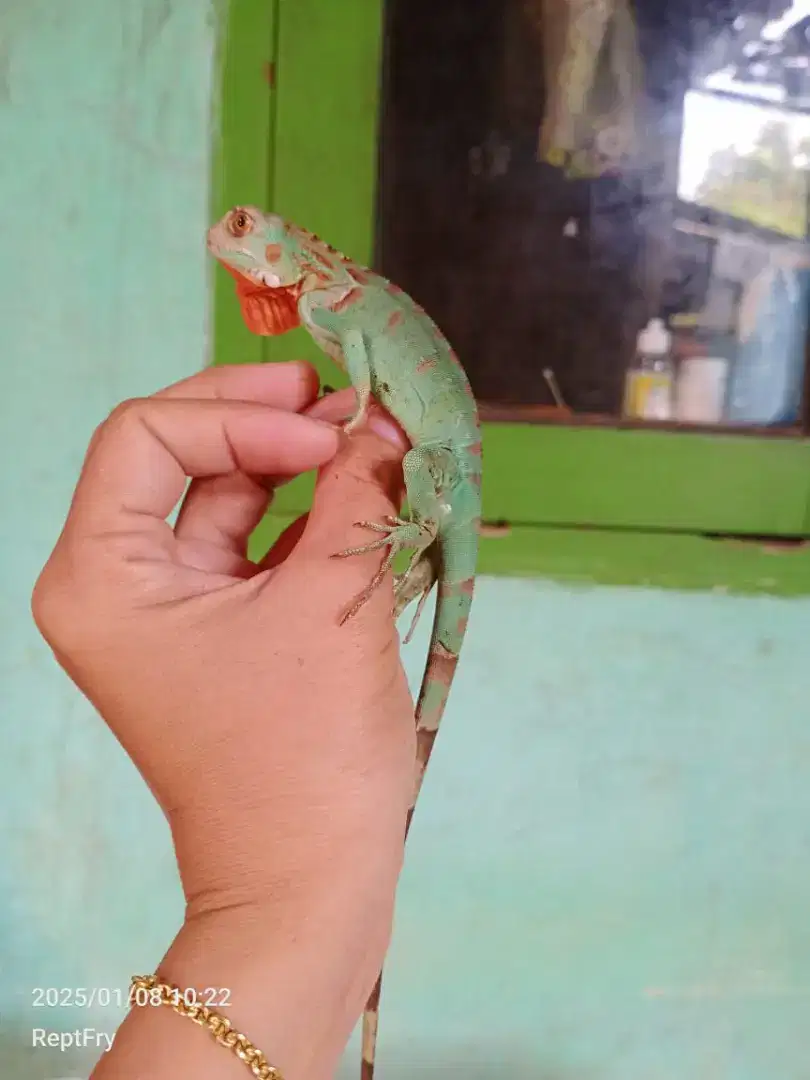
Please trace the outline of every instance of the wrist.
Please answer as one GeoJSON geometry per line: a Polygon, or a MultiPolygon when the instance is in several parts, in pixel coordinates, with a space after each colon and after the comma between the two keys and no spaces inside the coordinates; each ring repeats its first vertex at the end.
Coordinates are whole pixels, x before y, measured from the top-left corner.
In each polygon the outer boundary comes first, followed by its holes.
{"type": "MultiPolygon", "coordinates": [[[[332,792],[317,805],[300,796],[297,801],[272,800],[265,806],[260,801],[241,807],[230,806],[227,813],[209,808],[175,811],[169,817],[176,857],[187,905],[187,916],[192,918],[207,911],[255,905],[274,909],[282,919],[286,913],[320,909],[328,892],[337,887],[347,889],[359,875],[365,875],[365,890],[398,875],[403,855],[407,807],[405,797],[398,806],[389,793],[367,783],[361,800],[352,792],[332,792]]],[[[358,890],[355,900],[361,899],[362,891],[358,890]]]]}
{"type": "MultiPolygon", "coordinates": [[[[189,916],[157,969],[162,979],[224,1016],[277,1066],[288,1080],[319,1080],[332,1074],[376,978],[390,938],[395,887],[401,859],[370,865],[368,861],[326,876],[318,885],[291,898],[261,903],[252,902],[189,916]]],[[[134,1008],[92,1080],[125,1079],[149,1075],[157,1080],[174,1076],[178,1059],[188,1063],[188,1075],[196,1075],[190,1062],[199,1063],[199,1076],[239,1080],[245,1069],[235,1056],[217,1047],[210,1035],[166,1006],[134,1008]]]]}

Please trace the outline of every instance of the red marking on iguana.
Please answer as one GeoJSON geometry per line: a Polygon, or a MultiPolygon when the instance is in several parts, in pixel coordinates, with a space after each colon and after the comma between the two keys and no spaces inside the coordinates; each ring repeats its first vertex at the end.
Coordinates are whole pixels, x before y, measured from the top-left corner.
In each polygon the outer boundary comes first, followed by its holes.
{"type": "Polygon", "coordinates": [[[277,262],[282,258],[283,252],[283,247],[279,244],[268,244],[265,249],[265,258],[268,263],[272,264],[277,262]]]}
{"type": "Polygon", "coordinates": [[[387,324],[387,330],[393,330],[403,323],[404,319],[404,315],[402,311],[395,311],[389,318],[387,324]]]}
{"type": "Polygon", "coordinates": [[[368,285],[371,281],[371,276],[367,273],[354,265],[347,264],[346,267],[347,273],[359,284],[368,285]]]}
{"type": "MultiPolygon", "coordinates": [[[[434,684],[447,688],[451,686],[455,670],[459,659],[457,655],[450,652],[438,644],[435,649],[430,653],[428,661],[434,684]]],[[[425,709],[420,718],[420,727],[431,730],[438,727],[444,705],[443,699],[436,710],[425,709]]]]}
{"type": "Polygon", "coordinates": [[[361,300],[363,295],[360,288],[354,287],[344,296],[331,305],[331,309],[335,312],[343,312],[361,300]]]}
{"type": "Polygon", "coordinates": [[[298,303],[300,296],[300,285],[273,288],[254,282],[246,276],[226,265],[225,269],[232,275],[236,282],[236,291],[244,321],[251,332],[261,335],[273,335],[282,334],[301,325],[298,303]]]}
{"type": "Polygon", "coordinates": [[[418,718],[416,733],[417,741],[416,764],[416,786],[413,803],[406,818],[406,836],[409,829],[419,791],[438,731],[447,696],[446,692],[450,688],[459,658],[438,643],[430,652],[428,662],[432,685],[442,687],[445,691],[430,708],[424,704],[418,718]]]}
{"type": "Polygon", "coordinates": [[[332,278],[329,272],[316,262],[309,259],[300,259],[300,265],[304,275],[313,277],[320,285],[328,287],[332,283],[332,278]]]}
{"type": "MultiPolygon", "coordinates": [[[[416,734],[416,751],[417,783],[421,784],[439,729],[434,725],[430,727],[418,727],[416,734]]],[[[409,826],[415,805],[409,809],[405,827],[409,826]]]]}
{"type": "MultiPolygon", "coordinates": [[[[298,242],[303,251],[317,261],[324,263],[332,269],[336,269],[336,262],[341,256],[333,247],[324,241],[317,235],[299,226],[289,225],[287,229],[288,235],[298,242]]],[[[323,270],[318,271],[323,275],[323,270]]]]}
{"type": "MultiPolygon", "coordinates": [[[[472,598],[474,591],[474,579],[470,578],[456,586],[456,595],[472,598]]],[[[465,636],[469,619],[469,607],[465,613],[458,617],[456,628],[457,633],[462,640],[465,636]]]]}
{"type": "Polygon", "coordinates": [[[437,361],[435,356],[421,358],[417,365],[416,370],[417,374],[423,374],[430,371],[436,367],[437,361]]]}

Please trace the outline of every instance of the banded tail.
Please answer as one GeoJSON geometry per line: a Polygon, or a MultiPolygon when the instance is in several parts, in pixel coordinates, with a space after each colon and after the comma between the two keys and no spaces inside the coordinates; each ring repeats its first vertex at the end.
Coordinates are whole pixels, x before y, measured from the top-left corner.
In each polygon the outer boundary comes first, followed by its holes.
{"type": "MultiPolygon", "coordinates": [[[[417,742],[416,761],[416,779],[413,799],[406,821],[405,840],[408,835],[418,797],[450,691],[466,629],[474,591],[474,577],[454,582],[439,578],[436,608],[430,642],[429,653],[415,712],[417,742]]],[[[361,1080],[373,1080],[375,1065],[380,998],[383,974],[381,970],[364,1010],[362,1026],[362,1049],[361,1080]]]]}

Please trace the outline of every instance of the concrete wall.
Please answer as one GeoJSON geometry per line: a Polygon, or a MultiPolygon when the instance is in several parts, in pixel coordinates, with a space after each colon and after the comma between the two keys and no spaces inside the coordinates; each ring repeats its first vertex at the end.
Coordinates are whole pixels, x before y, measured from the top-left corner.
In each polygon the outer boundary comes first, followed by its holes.
{"type": "MultiPolygon", "coordinates": [[[[523,1077],[547,1080],[806,1080],[810,985],[810,732],[808,728],[810,603],[483,580],[458,683],[414,825],[383,1002],[380,1075],[523,1077]]],[[[199,367],[205,358],[207,268],[201,240],[207,220],[208,126],[214,23],[198,0],[77,0],[71,5],[7,0],[0,11],[0,303],[4,365],[0,603],[2,746],[0,764],[0,1076],[12,1080],[87,1076],[88,1056],[31,1048],[32,1028],[114,1030],[121,1009],[34,1008],[34,988],[109,988],[123,992],[130,975],[155,963],[177,926],[182,906],[165,825],[131,765],[41,644],[27,612],[31,586],[57,535],[92,427],[123,397],[152,390],[199,367]]],[[[406,658],[415,682],[424,658],[426,619],[406,658]]],[[[355,1076],[358,1061],[352,1048],[344,1071],[355,1076]]]]}

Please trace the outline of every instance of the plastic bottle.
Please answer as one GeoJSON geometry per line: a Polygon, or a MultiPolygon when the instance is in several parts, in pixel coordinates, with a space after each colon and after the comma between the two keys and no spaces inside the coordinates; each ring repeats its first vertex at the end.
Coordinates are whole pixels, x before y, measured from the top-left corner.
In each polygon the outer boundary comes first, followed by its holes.
{"type": "Polygon", "coordinates": [[[672,354],[672,338],[662,318],[652,318],[638,336],[634,364],[627,372],[624,407],[623,412],[628,419],[669,420],[673,415],[673,397],[675,369],[672,354]]]}

